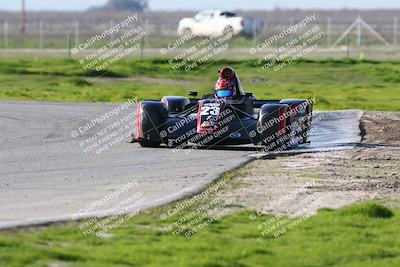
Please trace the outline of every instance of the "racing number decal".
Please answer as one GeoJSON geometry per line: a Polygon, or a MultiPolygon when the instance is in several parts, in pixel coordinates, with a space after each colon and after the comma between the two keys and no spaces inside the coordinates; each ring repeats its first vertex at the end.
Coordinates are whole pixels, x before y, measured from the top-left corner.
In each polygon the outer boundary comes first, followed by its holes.
{"type": "Polygon", "coordinates": [[[202,116],[206,116],[210,115],[215,116],[219,115],[220,109],[220,107],[215,107],[203,106],[201,110],[201,111],[200,115],[202,116]]]}

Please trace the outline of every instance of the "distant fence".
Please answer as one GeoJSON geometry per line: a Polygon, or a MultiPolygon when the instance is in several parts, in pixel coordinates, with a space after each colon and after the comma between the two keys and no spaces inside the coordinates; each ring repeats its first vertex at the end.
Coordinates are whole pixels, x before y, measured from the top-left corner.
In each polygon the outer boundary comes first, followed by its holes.
{"type": "MultiPolygon", "coordinates": [[[[390,61],[400,60],[400,51],[399,47],[379,47],[369,46],[366,48],[352,48],[348,47],[328,48],[319,48],[303,57],[307,59],[338,59],[347,58],[359,60],[363,59],[367,60],[390,61]]],[[[89,54],[94,51],[90,50],[83,52],[79,57],[71,55],[66,49],[45,49],[41,50],[37,49],[0,49],[0,57],[19,57],[23,58],[32,57],[41,57],[72,58],[80,59],[84,56],[90,55],[89,54]]],[[[231,48],[224,53],[217,57],[217,59],[227,58],[235,60],[259,59],[261,55],[265,55],[272,52],[271,50],[264,50],[259,54],[251,55],[248,48],[231,48]]],[[[159,48],[147,48],[142,51],[136,51],[130,54],[125,58],[129,59],[154,58],[160,58],[161,54],[159,48]]],[[[174,56],[183,50],[178,49],[172,54],[168,54],[168,56],[174,56]]]]}
{"type": "MultiPolygon", "coordinates": [[[[29,17],[24,34],[20,32],[20,26],[17,13],[7,13],[8,15],[0,16],[0,48],[9,49],[36,49],[40,50],[51,49],[67,49],[78,46],[81,42],[90,36],[97,34],[112,26],[124,14],[108,14],[104,15],[88,13],[74,13],[70,15],[61,12],[58,19],[56,14],[46,13],[47,15],[35,14],[29,17]]],[[[192,16],[194,13],[186,12],[172,14],[156,12],[141,13],[139,22],[144,28],[147,34],[145,48],[156,48],[165,47],[170,42],[177,39],[177,28],[179,19],[186,16],[192,16]]],[[[297,13],[293,11],[285,13],[273,12],[264,12],[259,11],[243,15],[262,19],[264,24],[263,32],[249,40],[241,39],[241,41],[233,42],[233,48],[248,48],[272,35],[280,32],[297,22],[307,14],[303,12],[297,13]]],[[[304,30],[320,25],[325,34],[318,42],[320,48],[330,48],[356,18],[358,12],[343,12],[338,15],[333,13],[322,14],[318,13],[316,21],[309,24],[304,30]]],[[[399,20],[395,13],[386,13],[382,11],[375,16],[369,13],[361,14],[370,27],[386,40],[391,49],[396,48],[400,41],[399,36],[399,20]]],[[[351,31],[338,46],[352,47],[385,46],[383,42],[366,31],[361,32],[351,31]]],[[[287,38],[295,38],[296,34],[287,38]]],[[[279,40],[283,43],[288,40],[279,40]]],[[[308,14],[313,13],[309,10],[308,14]]],[[[281,45],[277,42],[276,46],[281,45]]]]}

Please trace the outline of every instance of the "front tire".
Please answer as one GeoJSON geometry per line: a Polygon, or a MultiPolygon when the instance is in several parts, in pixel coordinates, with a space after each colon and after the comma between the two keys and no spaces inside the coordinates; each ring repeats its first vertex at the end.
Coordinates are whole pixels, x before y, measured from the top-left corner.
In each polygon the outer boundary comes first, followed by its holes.
{"type": "Polygon", "coordinates": [[[140,146],[145,147],[152,147],[156,148],[160,146],[163,141],[163,138],[160,133],[163,131],[164,125],[168,116],[168,112],[164,104],[160,102],[156,101],[143,101],[138,104],[137,109],[137,138],[140,146]]]}
{"type": "Polygon", "coordinates": [[[160,142],[144,141],[142,140],[141,142],[139,139],[139,144],[141,147],[150,148],[159,148],[161,144],[161,140],[160,142]]]}

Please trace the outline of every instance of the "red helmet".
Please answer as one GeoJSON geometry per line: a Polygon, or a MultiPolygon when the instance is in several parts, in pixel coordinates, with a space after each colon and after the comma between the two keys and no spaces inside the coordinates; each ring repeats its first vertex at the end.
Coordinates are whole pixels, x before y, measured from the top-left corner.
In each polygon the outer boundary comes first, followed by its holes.
{"type": "Polygon", "coordinates": [[[226,97],[230,97],[234,96],[235,91],[234,89],[234,85],[230,79],[220,78],[217,82],[215,86],[215,96],[219,98],[226,97]]]}

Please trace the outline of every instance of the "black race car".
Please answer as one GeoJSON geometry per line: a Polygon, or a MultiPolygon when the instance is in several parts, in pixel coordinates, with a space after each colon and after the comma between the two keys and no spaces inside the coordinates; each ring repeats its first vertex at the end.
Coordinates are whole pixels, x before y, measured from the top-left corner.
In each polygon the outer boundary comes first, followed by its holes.
{"type": "Polygon", "coordinates": [[[159,101],[141,101],[137,107],[137,132],[134,136],[133,142],[137,142],[143,147],[158,147],[162,144],[176,148],[183,148],[189,145],[204,147],[220,145],[230,145],[253,144],[258,147],[262,147],[266,150],[281,150],[307,142],[307,136],[310,128],[312,117],[312,101],[297,99],[271,100],[257,100],[252,93],[245,93],[236,72],[231,67],[225,67],[220,72],[214,94],[206,95],[201,99],[196,99],[197,92],[190,92],[189,98],[181,96],[165,96],[159,101]]]}

